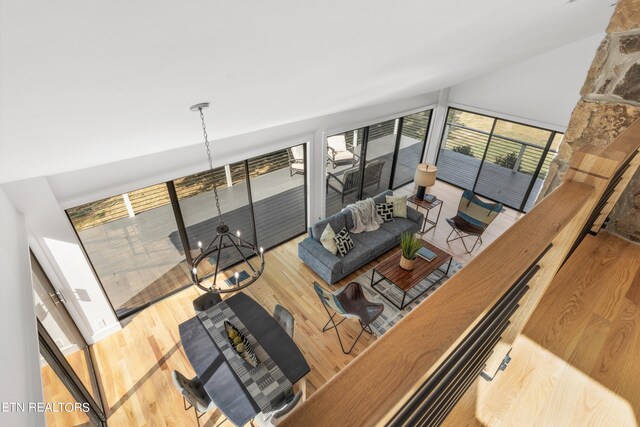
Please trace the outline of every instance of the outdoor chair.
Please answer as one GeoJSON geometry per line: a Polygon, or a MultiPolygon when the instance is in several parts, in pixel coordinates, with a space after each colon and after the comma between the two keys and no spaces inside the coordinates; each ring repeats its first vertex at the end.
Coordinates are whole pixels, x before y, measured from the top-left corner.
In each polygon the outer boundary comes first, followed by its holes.
{"type": "MultiPolygon", "coordinates": [[[[341,178],[330,172],[327,173],[327,191],[330,189],[340,194],[342,203],[344,203],[345,196],[359,191],[360,183],[360,169],[358,166],[345,170],[341,178]]],[[[377,190],[379,190],[381,181],[382,174],[385,162],[384,160],[377,159],[366,163],[364,174],[364,182],[363,189],[371,187],[375,185],[377,190]]]]}
{"type": "Polygon", "coordinates": [[[335,135],[327,138],[328,150],[328,155],[327,162],[332,164],[334,169],[340,165],[350,164],[356,166],[359,160],[359,156],[347,149],[345,135],[335,135]]]}
{"type": "Polygon", "coordinates": [[[378,318],[382,313],[384,309],[384,304],[370,302],[365,297],[361,285],[356,282],[349,283],[345,288],[338,292],[334,293],[328,291],[323,288],[316,282],[314,282],[314,288],[324,307],[327,313],[330,317],[327,323],[323,326],[322,333],[331,329],[335,329],[341,348],[344,354],[350,354],[363,332],[374,333],[371,329],[370,324],[378,318]],[[338,328],[338,327],[347,318],[357,318],[362,329],[349,349],[345,350],[338,328]],[[336,323],[333,318],[338,314],[344,318],[336,323]]]}
{"type": "Polygon", "coordinates": [[[304,175],[305,171],[304,152],[304,148],[303,144],[298,146],[292,147],[287,149],[289,165],[290,175],[291,177],[296,174],[300,174],[304,175]]]}
{"type": "Polygon", "coordinates": [[[200,426],[200,420],[206,413],[215,409],[215,406],[210,397],[205,390],[200,380],[197,376],[190,380],[179,372],[174,370],[172,374],[173,381],[176,388],[181,394],[183,398],[183,406],[186,411],[193,408],[196,416],[197,425],[200,426]]]}
{"type": "Polygon", "coordinates": [[[466,251],[469,255],[473,251],[478,243],[482,244],[482,235],[486,229],[503,209],[502,203],[490,203],[482,201],[477,195],[470,190],[465,190],[459,204],[456,217],[446,219],[452,230],[447,238],[447,244],[457,240],[461,240],[466,251]],[[464,239],[470,237],[475,239],[473,246],[469,250],[464,239]],[[455,231],[456,237],[450,238],[455,231]]]}

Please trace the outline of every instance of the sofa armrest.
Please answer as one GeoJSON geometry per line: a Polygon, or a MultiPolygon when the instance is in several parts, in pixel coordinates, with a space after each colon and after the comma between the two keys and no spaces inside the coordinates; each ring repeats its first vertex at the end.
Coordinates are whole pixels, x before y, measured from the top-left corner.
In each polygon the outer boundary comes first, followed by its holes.
{"type": "Polygon", "coordinates": [[[300,246],[308,252],[312,256],[328,268],[333,271],[340,271],[342,267],[342,262],[340,258],[330,252],[320,243],[316,241],[311,237],[307,237],[302,241],[300,242],[300,246]]]}
{"type": "Polygon", "coordinates": [[[424,214],[415,209],[411,208],[412,207],[407,207],[407,218],[416,223],[420,225],[422,225],[422,224],[424,220],[424,214]]]}

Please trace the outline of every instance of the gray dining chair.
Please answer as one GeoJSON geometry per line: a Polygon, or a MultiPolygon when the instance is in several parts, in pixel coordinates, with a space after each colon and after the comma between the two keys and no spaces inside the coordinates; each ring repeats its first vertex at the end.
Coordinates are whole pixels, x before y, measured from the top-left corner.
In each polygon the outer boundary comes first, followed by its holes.
{"type": "Polygon", "coordinates": [[[302,391],[298,391],[295,395],[291,394],[293,396],[283,404],[284,405],[270,412],[265,413],[261,412],[254,419],[252,424],[254,424],[258,427],[271,427],[275,426],[291,412],[298,404],[301,400],[302,396],[302,391]]]}
{"type": "Polygon", "coordinates": [[[172,373],[172,377],[175,387],[181,394],[183,398],[183,406],[186,412],[193,407],[198,427],[200,427],[200,420],[207,412],[215,410],[215,406],[210,397],[205,390],[201,382],[197,376],[190,380],[179,372],[174,370],[172,373]]]}
{"type": "Polygon", "coordinates": [[[193,306],[196,313],[197,314],[201,312],[205,311],[222,301],[222,299],[219,294],[210,292],[205,292],[207,293],[201,295],[194,300],[193,301],[193,306]]]}
{"type": "Polygon", "coordinates": [[[293,339],[294,329],[294,323],[295,321],[293,315],[285,308],[278,304],[274,307],[273,317],[278,323],[286,332],[293,339]]]}

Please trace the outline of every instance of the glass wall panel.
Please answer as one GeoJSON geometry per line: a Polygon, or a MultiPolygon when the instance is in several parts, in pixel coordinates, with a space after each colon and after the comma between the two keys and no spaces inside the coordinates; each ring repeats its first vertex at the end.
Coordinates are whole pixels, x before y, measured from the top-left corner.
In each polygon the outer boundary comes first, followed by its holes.
{"type": "MultiPolygon", "coordinates": [[[[246,178],[246,170],[244,161],[214,169],[213,173],[206,171],[175,180],[174,183],[191,251],[191,257],[195,258],[200,252],[198,241],[206,248],[216,235],[216,228],[219,222],[213,189],[216,182],[222,214],[222,219],[232,232],[240,231],[242,239],[251,243],[255,242],[246,178]]],[[[224,269],[243,260],[240,252],[234,251],[223,251],[219,265],[219,269],[224,269]]],[[[208,262],[203,262],[198,266],[199,274],[204,275],[215,272],[216,260],[213,255],[208,262]]],[[[245,256],[249,256],[251,252],[245,251],[245,256]]]]}
{"type": "Polygon", "coordinates": [[[438,168],[437,178],[466,189],[473,189],[488,142],[493,125],[494,119],[489,117],[455,109],[449,109],[447,117],[443,139],[438,156],[437,164],[438,168]]]}
{"type": "Polygon", "coordinates": [[[510,207],[527,212],[532,207],[540,191],[548,170],[549,164],[556,154],[560,139],[557,133],[549,130],[450,108],[438,158],[438,178],[466,189],[470,189],[482,196],[501,202],[510,207]]]}
{"type": "Polygon", "coordinates": [[[366,148],[366,159],[364,165],[364,176],[362,188],[362,199],[373,197],[381,192],[380,191],[389,188],[399,124],[399,119],[394,119],[369,126],[366,148]]]}
{"type": "Polygon", "coordinates": [[[539,179],[533,181],[535,172],[551,135],[551,131],[497,119],[481,170],[478,176],[475,189],[477,193],[515,208],[520,209],[531,183],[539,193],[543,180],[539,179]]]}
{"type": "Polygon", "coordinates": [[[415,170],[420,161],[423,152],[430,121],[431,114],[431,110],[416,113],[403,118],[400,144],[396,162],[392,186],[394,189],[407,184],[414,180],[415,170]]]}
{"type": "Polygon", "coordinates": [[[364,127],[328,137],[326,190],[326,204],[325,208],[326,216],[332,215],[340,210],[347,205],[353,203],[359,199],[360,191],[360,174],[361,172],[359,167],[364,135],[364,127]]]}
{"type": "Polygon", "coordinates": [[[303,144],[248,160],[250,184],[255,220],[258,245],[266,249],[277,245],[305,232],[306,226],[305,175],[305,145],[303,144]]]}
{"type": "Polygon", "coordinates": [[[68,215],[118,317],[122,318],[189,284],[190,279],[182,245],[177,231],[177,227],[166,184],[159,184],[66,210],[68,215]]]}
{"type": "Polygon", "coordinates": [[[524,210],[526,213],[534,206],[537,201],[544,182],[548,174],[550,165],[553,160],[557,156],[559,145],[564,135],[563,133],[555,133],[552,143],[543,163],[538,176],[527,199],[524,210]]]}

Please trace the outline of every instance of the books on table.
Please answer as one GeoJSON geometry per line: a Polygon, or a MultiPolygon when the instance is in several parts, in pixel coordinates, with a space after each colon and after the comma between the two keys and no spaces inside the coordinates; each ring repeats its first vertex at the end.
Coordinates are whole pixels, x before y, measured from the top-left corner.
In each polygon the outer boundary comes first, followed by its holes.
{"type": "Polygon", "coordinates": [[[417,255],[426,260],[430,262],[431,261],[436,258],[436,254],[432,251],[426,248],[427,247],[423,247],[418,250],[418,251],[417,255]]]}
{"type": "Polygon", "coordinates": [[[433,203],[436,199],[435,195],[427,194],[423,197],[423,200],[429,202],[429,203],[433,203]]]}

